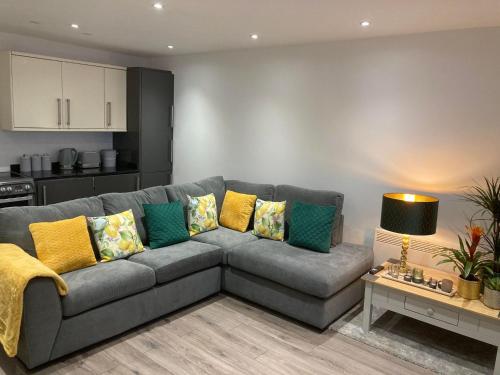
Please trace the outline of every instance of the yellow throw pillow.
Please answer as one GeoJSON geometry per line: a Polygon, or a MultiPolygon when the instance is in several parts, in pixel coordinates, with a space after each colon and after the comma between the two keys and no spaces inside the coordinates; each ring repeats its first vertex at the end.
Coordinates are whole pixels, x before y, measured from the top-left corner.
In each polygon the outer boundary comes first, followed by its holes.
{"type": "Polygon", "coordinates": [[[246,232],[252,215],[257,197],[256,195],[251,195],[239,193],[228,190],[225,195],[220,216],[220,224],[225,227],[242,232],[246,232]]]}
{"type": "Polygon", "coordinates": [[[28,226],[33,238],[38,259],[44,264],[59,274],[91,266],[96,264],[96,260],[91,243],[89,234],[87,228],[87,222],[85,216],[80,216],[75,218],[53,222],[47,222],[33,223],[28,226]]]}

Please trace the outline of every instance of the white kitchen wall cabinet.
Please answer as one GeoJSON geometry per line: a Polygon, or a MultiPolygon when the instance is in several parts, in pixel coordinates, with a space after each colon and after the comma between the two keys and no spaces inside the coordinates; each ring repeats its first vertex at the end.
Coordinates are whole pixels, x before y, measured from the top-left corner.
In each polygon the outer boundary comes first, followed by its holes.
{"type": "Polygon", "coordinates": [[[127,99],[126,86],[127,74],[125,70],[105,68],[104,70],[105,78],[105,125],[109,130],[116,131],[126,131],[127,127],[126,111],[127,99]]]}
{"type": "Polygon", "coordinates": [[[0,127],[5,130],[18,131],[100,131],[106,132],[126,131],[126,68],[43,56],[9,51],[0,53],[0,127]]]}

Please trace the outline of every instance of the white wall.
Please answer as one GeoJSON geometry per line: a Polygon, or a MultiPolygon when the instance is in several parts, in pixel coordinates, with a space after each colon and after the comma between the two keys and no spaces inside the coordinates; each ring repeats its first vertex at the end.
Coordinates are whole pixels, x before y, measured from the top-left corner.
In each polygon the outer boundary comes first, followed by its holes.
{"type": "Polygon", "coordinates": [[[382,193],[393,191],[430,192],[441,199],[438,233],[433,240],[454,242],[454,233],[466,225],[465,212],[469,210],[455,195],[461,187],[484,175],[498,177],[500,169],[500,28],[463,31],[435,33],[275,48],[268,48],[152,59],[155,67],[173,69],[175,76],[176,119],[174,157],[174,182],[192,181],[215,174],[256,182],[287,183],[313,188],[331,189],[345,193],[345,241],[371,244],[374,229],[379,223],[382,193]]]}
{"type": "MultiPolygon", "coordinates": [[[[11,164],[18,163],[19,156],[25,153],[29,154],[46,152],[52,155],[53,161],[57,161],[57,152],[60,148],[69,147],[74,147],[80,150],[98,150],[112,147],[112,133],[65,133],[43,132],[31,132],[15,133],[0,130],[0,168],[7,167],[11,164]]],[[[0,32],[0,50],[12,50],[46,55],[71,59],[127,66],[144,66],[149,64],[149,59],[101,50],[88,48],[36,38],[0,32]]]]}

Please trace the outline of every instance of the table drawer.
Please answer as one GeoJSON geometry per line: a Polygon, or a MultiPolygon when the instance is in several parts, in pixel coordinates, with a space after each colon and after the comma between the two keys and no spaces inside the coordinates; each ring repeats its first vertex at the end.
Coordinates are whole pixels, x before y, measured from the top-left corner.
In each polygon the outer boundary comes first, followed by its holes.
{"type": "Polygon", "coordinates": [[[458,325],[459,317],[459,313],[453,310],[445,308],[436,304],[432,304],[424,301],[420,299],[414,298],[410,296],[406,296],[404,306],[405,309],[413,312],[427,317],[433,319],[448,323],[454,325],[458,325]]]}

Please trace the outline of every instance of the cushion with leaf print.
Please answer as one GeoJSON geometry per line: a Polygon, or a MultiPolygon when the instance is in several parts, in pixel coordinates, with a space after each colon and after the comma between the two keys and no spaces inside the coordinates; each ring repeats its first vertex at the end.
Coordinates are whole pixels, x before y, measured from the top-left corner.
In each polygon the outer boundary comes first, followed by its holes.
{"type": "Polygon", "coordinates": [[[265,201],[257,199],[255,206],[254,224],[254,228],[252,232],[256,236],[282,241],[284,240],[285,228],[285,217],[286,201],[279,202],[265,201]]]}
{"type": "Polygon", "coordinates": [[[121,213],[107,216],[97,217],[88,217],[87,219],[94,236],[101,258],[103,262],[124,258],[136,253],[142,252],[144,247],[138,234],[132,210],[128,210],[121,213]]]}
{"type": "Polygon", "coordinates": [[[217,209],[215,195],[212,193],[207,195],[199,197],[192,197],[188,195],[188,229],[191,236],[218,228],[217,209]]]}

